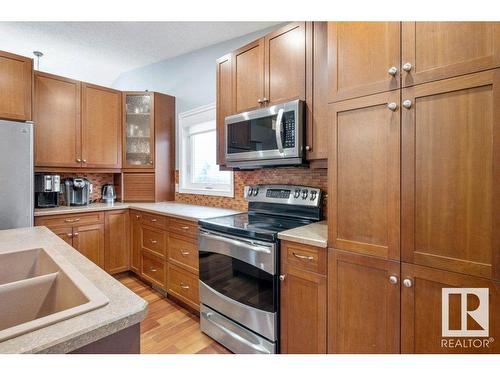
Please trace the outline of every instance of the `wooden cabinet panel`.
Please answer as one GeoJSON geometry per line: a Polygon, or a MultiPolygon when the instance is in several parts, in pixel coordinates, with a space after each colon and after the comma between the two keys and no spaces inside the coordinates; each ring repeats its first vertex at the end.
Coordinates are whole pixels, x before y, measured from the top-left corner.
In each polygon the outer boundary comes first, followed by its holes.
{"type": "Polygon", "coordinates": [[[160,257],[165,257],[167,250],[167,234],[162,230],[142,226],[142,248],[148,250],[152,252],[156,255],[160,257]]]}
{"type": "Polygon", "coordinates": [[[329,353],[399,353],[400,345],[400,264],[396,262],[329,249],[329,291],[328,302],[329,306],[328,349],[329,353]],[[395,277],[394,284],[390,280],[390,276],[395,277]]]}
{"type": "Polygon", "coordinates": [[[121,168],[122,120],[122,99],[121,92],[114,90],[82,82],[82,166],[93,168],[121,168]]]}
{"type": "Polygon", "coordinates": [[[500,108],[497,104],[500,100],[500,71],[498,69],[420,85],[403,90],[402,100],[410,100],[411,108],[402,110],[402,257],[404,261],[483,277],[500,279],[500,199],[500,174],[497,169],[500,164],[500,108]]]}
{"type": "Polygon", "coordinates": [[[402,31],[402,63],[403,69],[402,74],[403,86],[410,86],[422,83],[480,71],[500,66],[500,22],[403,22],[402,31]],[[411,64],[406,71],[404,68],[404,64],[411,64]]]}
{"type": "Polygon", "coordinates": [[[297,267],[305,271],[314,272],[320,274],[326,274],[327,264],[327,253],[326,249],[287,241],[281,241],[281,252],[285,254],[287,264],[293,266],[297,267]]]}
{"type": "Polygon", "coordinates": [[[123,272],[129,269],[130,261],[130,254],[129,241],[130,235],[129,214],[128,210],[114,210],[105,212],[105,261],[104,265],[107,272],[111,274],[123,272]]]}
{"type": "Polygon", "coordinates": [[[131,245],[130,266],[131,270],[137,273],[140,273],[141,267],[141,256],[142,242],[141,219],[141,214],[139,211],[135,211],[131,210],[130,213],[131,229],[130,233],[131,237],[131,245]]]}
{"type": "Polygon", "coordinates": [[[198,283],[199,285],[198,275],[190,273],[172,264],[168,264],[168,293],[172,295],[194,309],[199,311],[199,290],[198,283]]]}
{"type": "Polygon", "coordinates": [[[399,90],[336,103],[333,106],[333,126],[330,132],[330,147],[331,157],[328,164],[330,170],[329,189],[331,197],[328,201],[329,209],[329,242],[333,247],[391,259],[399,259],[400,189],[400,119],[399,107],[393,111],[388,108],[389,103],[397,106],[400,96],[399,90]]]}
{"type": "Polygon", "coordinates": [[[40,216],[35,218],[35,225],[42,226],[48,226],[52,227],[57,226],[80,225],[87,225],[99,223],[104,223],[104,214],[101,210],[97,212],[93,212],[77,214],[61,215],[40,216]]]}
{"type": "Polygon", "coordinates": [[[265,96],[268,100],[267,104],[271,105],[281,102],[297,99],[305,100],[306,92],[306,22],[296,22],[287,25],[280,29],[269,34],[265,38],[265,96]]]}
{"type": "Polygon", "coordinates": [[[66,227],[49,227],[50,230],[57,235],[67,243],[72,246],[73,244],[73,228],[70,226],[66,227]]]}
{"type": "Polygon", "coordinates": [[[168,219],[166,216],[149,213],[146,212],[142,212],[141,218],[141,222],[146,225],[160,229],[167,229],[168,225],[168,219]]]}
{"type": "Polygon", "coordinates": [[[123,173],[123,186],[122,190],[123,194],[123,201],[126,202],[155,202],[155,173],[123,173]]]}
{"type": "MultiPolygon", "coordinates": [[[[281,273],[286,277],[281,283],[281,353],[326,353],[327,341],[326,335],[327,331],[327,295],[326,276],[306,271],[308,267],[304,269],[301,265],[295,265],[289,261],[288,252],[284,251],[282,255],[281,273]]],[[[284,241],[285,247],[290,248],[293,244],[284,241]]],[[[319,249],[325,251],[327,249],[319,249]]]]}
{"type": "Polygon", "coordinates": [[[328,22],[328,58],[330,87],[329,100],[331,102],[382,92],[399,88],[400,84],[400,22],[328,22]],[[394,75],[389,74],[389,69],[394,67],[396,71],[394,75]]]}
{"type": "Polygon", "coordinates": [[[95,224],[93,225],[79,225],[73,227],[73,247],[90,260],[102,268],[104,268],[104,224],[95,224]]]}
{"type": "Polygon", "coordinates": [[[142,252],[141,275],[147,280],[153,283],[158,285],[164,289],[166,285],[166,268],[164,260],[146,252],[142,252]]]}
{"type": "Polygon", "coordinates": [[[198,234],[198,226],[197,222],[185,220],[174,218],[170,218],[169,223],[169,231],[173,232],[190,237],[197,238],[198,234]]]}
{"type": "Polygon", "coordinates": [[[32,98],[33,76],[33,60],[29,58],[12,54],[6,52],[0,51],[0,118],[25,121],[32,119],[32,98]]]}
{"type": "Polygon", "coordinates": [[[233,79],[232,83],[233,93],[233,110],[237,113],[261,107],[261,102],[264,97],[264,39],[259,39],[233,52],[232,61],[232,73],[233,79]]]}
{"type": "MultiPolygon", "coordinates": [[[[500,283],[481,278],[464,275],[421,266],[402,263],[402,277],[412,282],[410,287],[402,286],[401,296],[401,311],[402,315],[401,334],[401,348],[403,353],[496,353],[500,353],[500,345],[497,339],[500,335],[500,283]],[[489,331],[487,337],[442,337],[442,304],[443,288],[488,288],[489,316],[489,331]],[[448,339],[454,340],[455,344],[452,348],[448,339]],[[460,346],[455,343],[459,341],[466,343],[460,346]],[[485,340],[488,345],[481,345],[485,340]],[[495,340],[489,340],[490,336],[495,340]]],[[[473,295],[466,296],[467,306],[461,307],[460,295],[455,294],[448,297],[449,302],[448,313],[449,329],[457,330],[462,329],[482,329],[481,325],[470,315],[465,319],[467,327],[462,326],[462,308],[472,312],[479,307],[480,301],[473,295]]]]}
{"type": "Polygon", "coordinates": [[[198,249],[198,242],[192,238],[178,235],[171,232],[168,237],[168,245],[169,261],[172,263],[193,273],[198,273],[199,266],[198,249]]]}
{"type": "Polygon", "coordinates": [[[218,165],[225,165],[225,125],[224,123],[225,117],[233,113],[232,80],[232,73],[231,69],[232,63],[232,54],[227,54],[217,60],[216,67],[217,67],[216,76],[217,85],[216,90],[217,97],[216,102],[216,109],[217,149],[216,161],[218,165]]]}
{"type": "Polygon", "coordinates": [[[81,141],[80,100],[80,93],[81,89],[80,82],[40,72],[36,72],[34,77],[35,91],[34,107],[35,137],[35,166],[60,167],[80,167],[81,163],[81,141]]]}
{"type": "Polygon", "coordinates": [[[328,69],[327,52],[328,48],[327,37],[327,22],[313,22],[312,29],[312,37],[307,36],[307,54],[311,60],[309,65],[306,69],[306,80],[313,81],[306,87],[310,87],[311,93],[306,95],[306,103],[308,110],[308,114],[306,128],[306,138],[307,152],[306,156],[308,160],[326,159],[328,156],[328,141],[330,120],[330,116],[328,102],[328,69]]]}

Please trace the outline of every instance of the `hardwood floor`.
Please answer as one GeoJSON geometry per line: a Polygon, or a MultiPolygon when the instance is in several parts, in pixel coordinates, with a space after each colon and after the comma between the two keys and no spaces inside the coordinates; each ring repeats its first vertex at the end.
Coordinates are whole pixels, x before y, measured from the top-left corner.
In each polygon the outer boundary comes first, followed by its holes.
{"type": "Polygon", "coordinates": [[[199,317],[168,299],[164,297],[145,283],[130,273],[115,276],[119,281],[140,296],[146,300],[149,304],[147,316],[141,324],[141,354],[226,354],[230,353],[227,349],[222,346],[200,331],[199,322],[199,317]]]}

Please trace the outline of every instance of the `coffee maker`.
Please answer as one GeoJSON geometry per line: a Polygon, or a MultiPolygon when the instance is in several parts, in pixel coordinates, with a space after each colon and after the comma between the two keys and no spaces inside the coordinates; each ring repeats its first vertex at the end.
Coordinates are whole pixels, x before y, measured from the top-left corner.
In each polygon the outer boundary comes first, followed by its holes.
{"type": "Polygon", "coordinates": [[[35,196],[35,208],[40,208],[59,207],[59,194],[61,190],[60,181],[60,175],[51,175],[43,173],[35,173],[35,182],[34,186],[35,196]]]}
{"type": "Polygon", "coordinates": [[[77,206],[88,205],[91,201],[92,185],[87,179],[83,178],[66,178],[64,181],[64,200],[66,205],[71,206],[77,206]]]}

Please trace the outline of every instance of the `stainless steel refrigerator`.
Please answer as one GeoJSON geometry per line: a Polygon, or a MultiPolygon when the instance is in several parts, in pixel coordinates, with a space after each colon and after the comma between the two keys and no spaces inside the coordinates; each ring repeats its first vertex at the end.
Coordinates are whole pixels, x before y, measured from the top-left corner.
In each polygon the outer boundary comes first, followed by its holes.
{"type": "Polygon", "coordinates": [[[34,197],[33,178],[34,180],[33,161],[33,123],[27,122],[20,122],[0,120],[0,230],[33,226],[34,197]]]}

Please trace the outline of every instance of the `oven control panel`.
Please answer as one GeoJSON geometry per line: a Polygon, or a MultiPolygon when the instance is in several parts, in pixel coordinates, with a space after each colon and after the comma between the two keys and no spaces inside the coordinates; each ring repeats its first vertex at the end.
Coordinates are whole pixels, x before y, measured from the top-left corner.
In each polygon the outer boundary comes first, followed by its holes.
{"type": "Polygon", "coordinates": [[[297,205],[319,207],[321,203],[321,190],[318,188],[304,186],[288,185],[257,185],[253,186],[245,186],[244,191],[244,198],[249,202],[278,203],[282,204],[297,205]]]}

